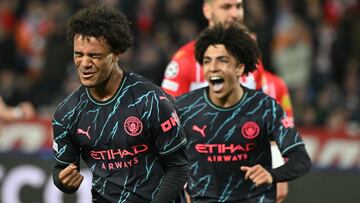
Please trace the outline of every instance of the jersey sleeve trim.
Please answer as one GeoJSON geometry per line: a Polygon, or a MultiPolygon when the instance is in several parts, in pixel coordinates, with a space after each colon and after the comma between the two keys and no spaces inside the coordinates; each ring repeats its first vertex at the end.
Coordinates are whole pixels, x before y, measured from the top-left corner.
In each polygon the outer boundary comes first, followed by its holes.
{"type": "Polygon", "coordinates": [[[170,154],[175,151],[181,147],[186,144],[187,141],[185,137],[179,144],[168,150],[163,152],[159,152],[159,154],[163,156],[163,155],[167,155],[170,154]]]}
{"type": "Polygon", "coordinates": [[[303,142],[298,142],[300,143],[296,143],[290,146],[283,150],[281,154],[284,155],[285,154],[291,149],[299,145],[305,145],[305,143],[303,142]]]}

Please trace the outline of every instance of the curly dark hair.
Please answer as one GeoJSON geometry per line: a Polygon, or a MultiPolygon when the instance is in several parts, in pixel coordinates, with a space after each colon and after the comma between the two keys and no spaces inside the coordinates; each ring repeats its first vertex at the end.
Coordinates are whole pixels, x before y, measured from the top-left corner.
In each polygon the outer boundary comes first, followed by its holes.
{"type": "Polygon", "coordinates": [[[217,24],[217,25],[207,28],[202,32],[196,41],[195,46],[195,57],[197,61],[201,64],[203,64],[204,53],[210,45],[222,44],[231,55],[235,57],[236,61],[245,65],[244,72],[245,75],[250,72],[256,69],[256,65],[260,56],[260,52],[256,42],[251,37],[246,29],[242,26],[238,24],[232,24],[225,28],[222,24],[217,24]]]}
{"type": "Polygon", "coordinates": [[[67,24],[67,38],[70,43],[73,44],[74,36],[79,35],[86,37],[104,38],[110,47],[113,53],[122,53],[126,52],[129,47],[133,45],[133,37],[130,32],[129,22],[125,16],[120,12],[114,9],[109,8],[102,6],[90,6],[90,7],[82,9],[70,18],[67,24]]]}

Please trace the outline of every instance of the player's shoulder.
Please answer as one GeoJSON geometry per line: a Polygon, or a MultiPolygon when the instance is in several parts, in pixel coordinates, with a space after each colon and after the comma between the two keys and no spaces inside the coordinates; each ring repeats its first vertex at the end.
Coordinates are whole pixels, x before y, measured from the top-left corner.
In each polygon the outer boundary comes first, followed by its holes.
{"type": "Polygon", "coordinates": [[[150,93],[148,92],[152,92],[155,94],[160,96],[164,96],[166,93],[158,86],[148,79],[140,75],[133,73],[129,73],[127,77],[127,80],[123,88],[125,88],[135,93],[137,94],[135,95],[150,93]]]}
{"type": "Polygon", "coordinates": [[[68,112],[74,109],[78,105],[81,100],[87,96],[86,87],[85,87],[81,85],[58,104],[55,111],[55,115],[62,116],[60,115],[68,112]]]}
{"type": "Polygon", "coordinates": [[[202,97],[204,97],[205,93],[207,87],[205,87],[195,90],[189,92],[176,97],[175,100],[176,104],[179,105],[187,105],[192,103],[198,99],[202,97]]]}
{"type": "Polygon", "coordinates": [[[134,73],[127,73],[126,81],[125,85],[129,85],[133,87],[137,87],[137,88],[149,90],[150,89],[160,89],[159,87],[147,78],[141,75],[134,73]]]}
{"type": "Polygon", "coordinates": [[[273,105],[271,104],[276,103],[276,100],[271,97],[260,90],[258,90],[250,89],[246,87],[242,87],[244,91],[245,96],[245,100],[248,100],[244,103],[252,104],[256,104],[256,105],[260,103],[260,102],[263,103],[264,106],[273,105]]]}

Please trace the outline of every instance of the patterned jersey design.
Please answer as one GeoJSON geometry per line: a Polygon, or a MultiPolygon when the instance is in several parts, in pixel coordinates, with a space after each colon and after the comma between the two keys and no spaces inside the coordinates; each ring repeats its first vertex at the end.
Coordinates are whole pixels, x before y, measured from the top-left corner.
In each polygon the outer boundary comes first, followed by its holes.
{"type": "Polygon", "coordinates": [[[280,150],[284,156],[290,151],[296,147],[304,144],[300,136],[275,100],[261,92],[248,89],[243,86],[244,94],[240,102],[229,108],[220,108],[213,104],[209,99],[207,94],[208,90],[207,87],[186,94],[177,98],[176,102],[178,109],[179,118],[183,126],[188,140],[187,149],[191,166],[190,176],[188,182],[188,188],[194,202],[240,202],[247,201],[262,202],[259,200],[269,200],[273,201],[275,198],[275,187],[268,185],[257,187],[250,181],[244,179],[244,173],[240,171],[240,166],[252,166],[260,163],[265,169],[271,169],[271,162],[270,141],[273,140],[278,144],[280,150]]]}
{"type": "Polygon", "coordinates": [[[115,95],[106,102],[100,102],[93,98],[87,89],[82,86],[59,105],[53,117],[54,145],[54,156],[57,162],[66,165],[79,161],[81,156],[93,173],[92,188],[93,201],[104,198],[100,201],[119,202],[151,202],[160,186],[164,172],[159,162],[159,156],[170,154],[186,144],[186,139],[181,129],[173,102],[165,94],[162,90],[147,80],[138,75],[125,73],[124,78],[115,95]],[[161,127],[166,125],[166,131],[161,127]]]}

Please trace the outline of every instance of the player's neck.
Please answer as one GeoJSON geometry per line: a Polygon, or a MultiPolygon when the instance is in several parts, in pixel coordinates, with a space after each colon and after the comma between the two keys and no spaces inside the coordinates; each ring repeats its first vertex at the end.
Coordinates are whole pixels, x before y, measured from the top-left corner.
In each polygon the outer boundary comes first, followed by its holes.
{"type": "Polygon", "coordinates": [[[93,97],[98,100],[101,101],[105,101],[111,98],[116,93],[123,78],[124,73],[122,69],[118,67],[117,67],[113,69],[108,78],[108,79],[105,80],[104,83],[96,87],[92,88],[90,88],[90,91],[93,97]]]}
{"type": "Polygon", "coordinates": [[[210,99],[215,105],[220,107],[223,108],[228,108],[233,106],[237,104],[241,99],[244,91],[240,85],[234,87],[233,91],[232,91],[227,95],[225,95],[221,97],[219,97],[210,93],[209,95],[210,99]]]}

